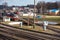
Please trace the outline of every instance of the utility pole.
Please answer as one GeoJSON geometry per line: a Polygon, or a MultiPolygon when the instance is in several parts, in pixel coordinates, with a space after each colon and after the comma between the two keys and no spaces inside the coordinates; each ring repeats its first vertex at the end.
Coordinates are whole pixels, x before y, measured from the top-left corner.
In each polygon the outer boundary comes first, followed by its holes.
{"type": "Polygon", "coordinates": [[[33,21],[33,28],[35,28],[35,8],[36,8],[35,4],[35,0],[34,1],[34,10],[33,21]]]}

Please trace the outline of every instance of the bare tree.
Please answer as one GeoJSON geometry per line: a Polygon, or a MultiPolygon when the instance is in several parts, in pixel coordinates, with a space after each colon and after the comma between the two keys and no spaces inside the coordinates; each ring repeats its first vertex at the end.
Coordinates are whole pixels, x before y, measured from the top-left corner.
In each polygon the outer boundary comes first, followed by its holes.
{"type": "Polygon", "coordinates": [[[37,3],[37,8],[38,12],[41,12],[39,13],[44,14],[44,11],[46,7],[45,1],[41,1],[37,3]]]}
{"type": "Polygon", "coordinates": [[[59,10],[60,8],[60,1],[55,2],[57,3],[59,10]]]}

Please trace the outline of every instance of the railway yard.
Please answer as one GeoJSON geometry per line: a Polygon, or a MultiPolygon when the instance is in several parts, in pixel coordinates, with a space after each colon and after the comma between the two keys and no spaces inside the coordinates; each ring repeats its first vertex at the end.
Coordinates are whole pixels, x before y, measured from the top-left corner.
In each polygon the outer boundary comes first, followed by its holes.
{"type": "Polygon", "coordinates": [[[38,31],[25,29],[23,28],[15,28],[15,27],[3,24],[0,24],[1,28],[0,26],[0,39],[3,40],[60,40],[60,28],[56,28],[55,26],[53,27],[54,26],[47,27],[47,31],[41,31],[40,29],[40,32],[38,31]],[[48,31],[49,31],[49,32],[48,33],[48,31]]]}

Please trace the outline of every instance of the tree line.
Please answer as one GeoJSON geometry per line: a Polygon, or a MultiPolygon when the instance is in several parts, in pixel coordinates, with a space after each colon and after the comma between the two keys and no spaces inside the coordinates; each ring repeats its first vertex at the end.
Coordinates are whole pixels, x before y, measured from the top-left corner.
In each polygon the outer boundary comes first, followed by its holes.
{"type": "Polygon", "coordinates": [[[45,10],[56,9],[60,9],[60,1],[53,2],[49,2],[41,1],[37,3],[36,7],[38,11],[38,13],[42,13],[47,11],[45,10]]]}

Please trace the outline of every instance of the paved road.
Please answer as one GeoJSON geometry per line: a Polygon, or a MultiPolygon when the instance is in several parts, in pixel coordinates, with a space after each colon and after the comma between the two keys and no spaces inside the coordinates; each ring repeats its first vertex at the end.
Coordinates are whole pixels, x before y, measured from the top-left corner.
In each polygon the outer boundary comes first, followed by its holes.
{"type": "Polygon", "coordinates": [[[10,40],[60,40],[60,35],[57,34],[48,34],[48,33],[43,33],[44,32],[36,33],[36,32],[26,31],[26,30],[16,29],[16,28],[8,27],[8,26],[0,25],[0,26],[2,26],[2,28],[0,28],[0,37],[2,39],[5,38],[6,40],[9,40],[10,39],[10,40]],[[1,37],[1,36],[3,36],[1,37]],[[2,37],[4,37],[2,38],[2,37]],[[8,38],[8,39],[7,39],[8,38]]]}

